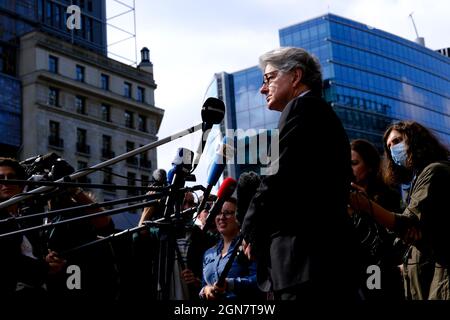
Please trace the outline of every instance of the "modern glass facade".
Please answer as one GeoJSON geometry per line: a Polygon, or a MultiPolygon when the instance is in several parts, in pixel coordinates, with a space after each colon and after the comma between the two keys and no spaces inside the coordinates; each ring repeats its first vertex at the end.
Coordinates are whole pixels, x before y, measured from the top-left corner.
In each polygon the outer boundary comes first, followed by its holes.
{"type": "Polygon", "coordinates": [[[0,156],[5,156],[16,157],[22,141],[21,130],[22,107],[21,106],[21,84],[18,78],[18,59],[19,37],[33,29],[32,22],[35,16],[34,5],[34,1],[14,1],[0,0],[0,88],[2,88],[0,95],[0,129],[2,133],[2,138],[0,142],[0,156]]]}
{"type": "Polygon", "coordinates": [[[450,59],[434,51],[413,42],[357,22],[334,15],[330,14],[279,30],[280,46],[303,47],[318,57],[323,67],[325,86],[325,97],[333,106],[343,122],[350,138],[366,138],[381,148],[381,137],[387,125],[397,119],[415,120],[434,130],[445,143],[450,144],[450,59]]]}
{"type": "MultiPolygon", "coordinates": [[[[450,144],[450,58],[413,42],[363,24],[331,14],[329,14],[279,30],[280,45],[304,48],[319,58],[323,69],[324,89],[324,97],[332,106],[342,121],[350,139],[363,138],[372,142],[382,151],[382,136],[387,126],[395,120],[415,120],[434,130],[444,143],[450,144]]],[[[280,113],[269,111],[264,98],[259,92],[263,75],[257,66],[226,75],[230,84],[218,89],[230,93],[234,100],[229,98],[226,102],[228,117],[232,117],[234,121],[228,121],[227,128],[237,129],[262,128],[271,129],[276,128],[280,113]]],[[[234,176],[246,168],[237,168],[234,176]]]]}
{"type": "Polygon", "coordinates": [[[37,20],[40,24],[42,30],[81,46],[105,55],[107,51],[106,26],[106,0],[30,0],[36,3],[37,16],[37,20]],[[81,18],[80,25],[80,29],[69,30],[65,25],[71,13],[67,13],[67,8],[71,5],[77,5],[80,9],[81,18]]]}
{"type": "Polygon", "coordinates": [[[9,17],[15,21],[21,21],[21,23],[15,23],[14,29],[11,24],[0,20],[0,26],[3,25],[3,32],[12,33],[21,35],[30,30],[21,30],[25,25],[32,26],[33,29],[38,29],[59,37],[71,42],[102,54],[106,55],[107,51],[106,24],[106,0],[22,0],[18,1],[4,0],[0,0],[0,13],[1,17],[9,17]],[[71,5],[77,5],[80,9],[80,29],[71,30],[67,28],[67,21],[71,14],[67,12],[67,8],[71,5]]]}
{"type": "Polygon", "coordinates": [[[20,81],[12,77],[0,73],[0,88],[2,88],[2,94],[0,94],[0,129],[2,133],[2,139],[0,143],[0,156],[8,156],[15,157],[17,151],[21,144],[21,85],[20,81]]]}

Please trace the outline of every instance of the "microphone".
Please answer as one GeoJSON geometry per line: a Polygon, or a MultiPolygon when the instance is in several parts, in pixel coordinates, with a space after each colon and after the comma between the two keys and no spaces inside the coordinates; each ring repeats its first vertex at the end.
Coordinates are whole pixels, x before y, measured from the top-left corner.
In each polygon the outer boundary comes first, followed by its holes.
{"type": "Polygon", "coordinates": [[[205,147],[209,133],[214,124],[220,124],[224,118],[225,112],[225,106],[222,100],[213,97],[209,97],[204,103],[202,107],[201,113],[202,121],[202,137],[197,150],[197,154],[194,160],[194,170],[199,162],[199,161],[205,147]]]}
{"type": "Polygon", "coordinates": [[[222,183],[218,191],[217,200],[213,204],[206,218],[204,229],[207,230],[208,226],[210,226],[219,212],[220,212],[225,201],[229,199],[233,194],[235,190],[237,185],[237,181],[231,177],[227,177],[222,183]]]}
{"type": "Polygon", "coordinates": [[[240,176],[238,180],[237,191],[237,219],[242,226],[244,218],[249,207],[251,201],[256,193],[259,186],[261,182],[259,175],[252,171],[248,172],[243,172],[240,176]]]}
{"type": "Polygon", "coordinates": [[[214,160],[210,168],[209,174],[207,180],[207,187],[203,195],[203,200],[199,205],[197,213],[200,213],[204,209],[209,196],[213,187],[217,183],[225,168],[226,162],[234,157],[234,146],[228,143],[228,137],[224,137],[222,143],[218,146],[214,160]]]}
{"type": "Polygon", "coordinates": [[[176,156],[172,162],[173,167],[169,172],[167,177],[168,181],[171,186],[171,194],[166,198],[164,216],[168,220],[174,210],[174,206],[177,206],[177,210],[181,203],[184,196],[178,192],[174,194],[175,191],[180,189],[184,187],[184,185],[192,167],[192,162],[193,152],[188,149],[184,148],[178,148],[176,156]]]}

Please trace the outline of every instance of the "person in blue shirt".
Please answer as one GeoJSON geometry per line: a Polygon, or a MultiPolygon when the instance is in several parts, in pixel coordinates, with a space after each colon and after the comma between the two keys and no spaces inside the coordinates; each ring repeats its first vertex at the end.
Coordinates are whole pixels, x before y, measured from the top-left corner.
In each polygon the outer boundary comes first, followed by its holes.
{"type": "Polygon", "coordinates": [[[240,230],[240,226],[236,216],[236,198],[231,198],[224,203],[221,211],[215,218],[215,223],[221,238],[217,244],[205,252],[203,260],[203,287],[200,292],[200,297],[207,300],[230,299],[240,299],[258,296],[256,277],[256,262],[251,262],[242,254],[236,257],[226,278],[225,286],[221,287],[217,286],[217,282],[234,249],[238,243],[240,230]]]}

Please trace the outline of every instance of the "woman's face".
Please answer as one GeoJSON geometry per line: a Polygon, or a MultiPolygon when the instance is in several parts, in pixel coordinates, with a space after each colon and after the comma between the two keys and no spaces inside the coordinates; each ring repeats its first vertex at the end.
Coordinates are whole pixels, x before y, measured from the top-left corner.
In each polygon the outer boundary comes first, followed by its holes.
{"type": "Polygon", "coordinates": [[[406,145],[406,139],[404,135],[398,131],[394,129],[393,129],[388,136],[386,142],[388,149],[392,149],[390,148],[395,145],[404,141],[406,145]]]}
{"type": "Polygon", "coordinates": [[[238,222],[236,218],[236,204],[227,201],[223,204],[222,211],[216,216],[215,221],[217,229],[222,235],[228,235],[232,236],[236,234],[239,230],[239,226],[238,222]]]}
{"type": "Polygon", "coordinates": [[[358,152],[351,150],[351,162],[354,178],[355,176],[355,183],[358,184],[362,184],[367,181],[367,177],[370,171],[370,170],[358,152]]]}

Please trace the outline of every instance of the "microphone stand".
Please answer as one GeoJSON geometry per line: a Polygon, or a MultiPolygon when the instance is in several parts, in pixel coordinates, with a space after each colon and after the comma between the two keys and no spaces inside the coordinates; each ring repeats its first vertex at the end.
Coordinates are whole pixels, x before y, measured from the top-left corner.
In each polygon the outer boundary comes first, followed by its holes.
{"type": "Polygon", "coordinates": [[[159,229],[159,247],[157,259],[156,286],[156,296],[158,300],[169,300],[170,296],[170,291],[171,277],[173,273],[177,243],[176,242],[176,232],[181,221],[180,216],[180,209],[184,194],[183,190],[185,182],[191,168],[191,164],[186,164],[182,163],[175,166],[175,173],[173,183],[171,186],[171,195],[167,196],[163,218],[163,219],[156,224],[159,229]],[[173,214],[176,219],[172,222],[170,218],[173,214]]]}
{"type": "MultiPolygon", "coordinates": [[[[83,169],[82,171],[76,172],[70,175],[60,179],[59,179],[54,182],[67,182],[67,180],[72,181],[85,176],[98,170],[104,168],[148,150],[155,148],[166,143],[177,139],[202,129],[203,123],[196,125],[184,130],[162,139],[148,144],[108,160],[95,165],[89,168],[83,169]]],[[[0,203],[0,209],[8,207],[22,201],[51,190],[54,188],[50,186],[43,186],[38,188],[19,196],[0,203]]]]}

